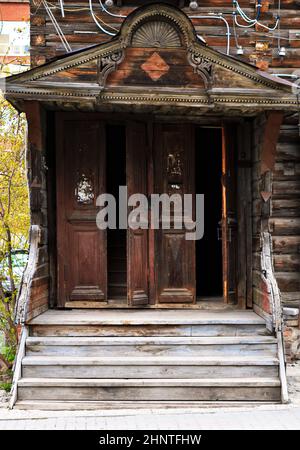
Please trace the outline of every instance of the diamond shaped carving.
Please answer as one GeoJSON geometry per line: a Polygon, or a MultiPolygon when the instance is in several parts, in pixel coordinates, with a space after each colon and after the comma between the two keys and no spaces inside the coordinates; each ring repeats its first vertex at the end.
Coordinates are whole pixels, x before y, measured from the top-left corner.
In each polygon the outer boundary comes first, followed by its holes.
{"type": "Polygon", "coordinates": [[[170,70],[170,67],[159,54],[160,53],[154,52],[142,65],[141,67],[146,74],[154,81],[157,81],[170,70]]]}

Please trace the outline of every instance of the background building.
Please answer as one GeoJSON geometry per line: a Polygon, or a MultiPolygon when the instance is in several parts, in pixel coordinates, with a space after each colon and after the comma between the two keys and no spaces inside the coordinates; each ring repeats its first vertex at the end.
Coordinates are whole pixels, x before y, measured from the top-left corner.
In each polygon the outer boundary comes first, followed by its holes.
{"type": "Polygon", "coordinates": [[[29,50],[30,42],[30,8],[29,1],[25,0],[13,1],[7,1],[0,0],[0,58],[1,72],[6,75],[20,72],[29,68],[30,66],[30,54],[29,50]]]}

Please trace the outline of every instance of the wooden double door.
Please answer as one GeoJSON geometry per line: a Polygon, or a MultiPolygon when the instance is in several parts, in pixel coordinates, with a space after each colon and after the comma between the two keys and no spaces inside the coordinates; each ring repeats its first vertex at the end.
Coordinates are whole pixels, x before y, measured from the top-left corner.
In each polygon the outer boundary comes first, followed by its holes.
{"type": "MultiPolygon", "coordinates": [[[[150,194],[195,194],[195,126],[186,124],[156,124],[140,121],[125,121],[115,130],[122,128],[122,143],[115,141],[114,146],[108,144],[107,123],[98,119],[87,120],[66,120],[58,122],[58,133],[56,162],[57,220],[57,273],[59,306],[66,306],[103,303],[110,301],[109,266],[111,248],[108,230],[101,230],[97,227],[96,218],[100,208],[97,204],[98,196],[105,193],[112,193],[111,180],[116,178],[115,174],[123,170],[124,178],[120,177],[120,184],[126,184],[128,197],[135,193],[144,194],[149,201],[148,219],[150,224],[151,214],[150,194]]],[[[171,216],[171,226],[164,228],[165,216],[159,215],[159,229],[133,229],[129,228],[125,231],[124,270],[126,287],[126,304],[133,306],[185,304],[196,304],[196,241],[186,239],[186,228],[177,229],[171,216]]],[[[123,199],[116,199],[116,212],[118,217],[119,202],[123,199]]],[[[226,239],[224,252],[228,251],[229,240],[226,239]]],[[[116,227],[120,226],[120,220],[117,216],[116,227]]],[[[228,290],[227,274],[224,279],[228,290]]],[[[222,226],[224,232],[226,217],[222,226]]],[[[225,262],[222,267],[228,269],[225,262]]],[[[128,206],[128,214],[132,210],[128,206]]],[[[113,193],[117,195],[116,188],[113,193]]]]}

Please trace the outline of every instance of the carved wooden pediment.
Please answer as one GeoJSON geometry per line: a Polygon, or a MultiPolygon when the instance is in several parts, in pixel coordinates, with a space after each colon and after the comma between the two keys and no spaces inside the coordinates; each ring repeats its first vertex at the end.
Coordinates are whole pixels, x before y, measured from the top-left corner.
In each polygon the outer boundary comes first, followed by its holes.
{"type": "Polygon", "coordinates": [[[297,107],[296,96],[292,93],[290,83],[284,82],[259,71],[255,67],[223,54],[207,46],[200,41],[190,20],[181,10],[167,5],[160,4],[138,8],[125,20],[118,35],[107,43],[98,45],[70,54],[24,73],[7,79],[6,96],[9,100],[32,98],[42,101],[65,99],[75,102],[88,101],[99,104],[104,103],[127,102],[151,104],[155,103],[190,104],[194,106],[208,105],[212,109],[221,109],[228,105],[254,105],[261,108],[271,107],[292,109],[297,107]]]}

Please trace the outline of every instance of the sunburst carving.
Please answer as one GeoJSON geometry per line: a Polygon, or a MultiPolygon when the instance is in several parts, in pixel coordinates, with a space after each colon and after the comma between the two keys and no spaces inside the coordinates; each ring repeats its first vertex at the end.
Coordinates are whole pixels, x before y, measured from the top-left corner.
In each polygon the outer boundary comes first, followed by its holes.
{"type": "Polygon", "coordinates": [[[170,24],[166,22],[162,21],[151,21],[146,23],[139,27],[133,36],[132,41],[132,47],[141,47],[150,48],[154,47],[159,48],[176,48],[181,47],[181,40],[178,31],[170,24]]]}

